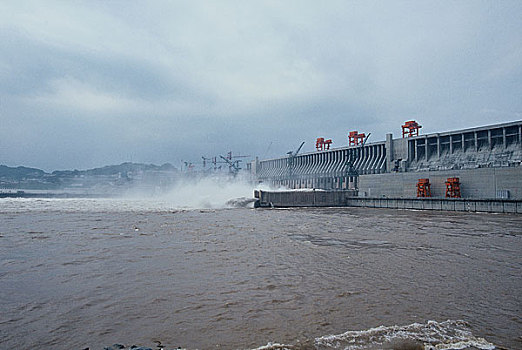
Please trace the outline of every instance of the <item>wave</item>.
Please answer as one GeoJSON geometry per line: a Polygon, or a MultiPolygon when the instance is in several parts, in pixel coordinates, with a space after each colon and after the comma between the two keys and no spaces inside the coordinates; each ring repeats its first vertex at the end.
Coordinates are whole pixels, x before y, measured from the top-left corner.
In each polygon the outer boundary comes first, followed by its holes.
{"type": "MultiPolygon", "coordinates": [[[[314,340],[292,345],[271,342],[251,350],[331,350],[335,349],[352,350],[496,350],[504,349],[498,347],[482,338],[473,335],[469,325],[465,321],[457,320],[448,320],[443,322],[429,321],[425,324],[414,323],[406,326],[383,326],[357,331],[348,331],[342,334],[322,336],[314,340]]],[[[134,346],[128,347],[119,344],[115,344],[104,349],[108,350],[126,349],[130,350],[154,350],[151,348],[134,346]]],[[[167,350],[160,341],[156,341],[158,349],[167,350]]],[[[178,346],[177,350],[188,350],[178,346]]]]}
{"type": "Polygon", "coordinates": [[[496,349],[495,345],[473,335],[469,326],[466,322],[458,320],[448,320],[443,322],[429,321],[425,324],[414,323],[406,326],[382,326],[360,331],[349,331],[339,335],[330,335],[321,337],[315,339],[315,349],[320,350],[341,349],[345,350],[374,349],[434,350],[451,350],[470,349],[491,350],[496,349]]]}

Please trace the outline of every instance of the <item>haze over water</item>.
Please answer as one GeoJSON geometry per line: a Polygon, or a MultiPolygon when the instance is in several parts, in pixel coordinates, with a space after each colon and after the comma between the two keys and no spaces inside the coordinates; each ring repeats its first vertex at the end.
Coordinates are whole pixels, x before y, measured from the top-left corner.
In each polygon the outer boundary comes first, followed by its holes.
{"type": "Polygon", "coordinates": [[[296,209],[280,210],[239,208],[231,209],[179,209],[165,201],[145,200],[1,199],[0,207],[0,348],[100,349],[114,343],[154,346],[157,339],[166,347],[239,349],[256,348],[272,342],[306,348],[381,348],[379,341],[402,340],[424,343],[423,339],[432,338],[434,345],[443,340],[489,350],[494,345],[511,349],[521,348],[522,262],[522,217],[515,215],[504,215],[353,208],[296,209]]]}

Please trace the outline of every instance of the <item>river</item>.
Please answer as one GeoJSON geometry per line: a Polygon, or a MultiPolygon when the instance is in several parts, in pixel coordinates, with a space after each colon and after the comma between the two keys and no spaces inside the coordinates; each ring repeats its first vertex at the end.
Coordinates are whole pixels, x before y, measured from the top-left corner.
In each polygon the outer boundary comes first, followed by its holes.
{"type": "Polygon", "coordinates": [[[0,207],[0,349],[101,349],[114,343],[154,347],[159,341],[165,348],[208,349],[247,349],[264,348],[331,349],[423,348],[522,349],[522,217],[518,215],[463,213],[359,208],[273,209],[231,208],[215,209],[179,209],[161,201],[101,199],[1,199],[0,207]]]}

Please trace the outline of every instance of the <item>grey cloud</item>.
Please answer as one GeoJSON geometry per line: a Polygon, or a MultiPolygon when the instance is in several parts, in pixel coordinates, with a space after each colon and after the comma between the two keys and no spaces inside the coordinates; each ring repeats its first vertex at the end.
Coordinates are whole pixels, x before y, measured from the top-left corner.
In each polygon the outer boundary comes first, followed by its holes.
{"type": "Polygon", "coordinates": [[[92,52],[81,52],[60,47],[53,47],[13,32],[0,34],[0,49],[3,54],[1,60],[5,68],[0,85],[0,91],[6,95],[14,95],[31,96],[49,91],[49,85],[53,80],[68,77],[73,78],[108,91],[114,91],[129,97],[150,100],[164,99],[174,95],[178,98],[187,99],[191,96],[198,96],[198,92],[183,81],[178,80],[172,75],[165,72],[166,68],[138,58],[128,57],[108,57],[92,52]]]}
{"type": "Polygon", "coordinates": [[[475,1],[443,2],[354,2],[334,1],[320,5],[315,2],[179,2],[116,2],[95,3],[3,3],[0,30],[0,163],[21,164],[49,169],[96,166],[129,160],[162,163],[233,151],[269,157],[282,155],[306,140],[305,150],[311,151],[316,136],[332,137],[335,146],[345,145],[347,131],[372,132],[372,140],[381,140],[387,132],[399,133],[403,121],[417,118],[426,133],[511,120],[520,118],[522,81],[522,5],[518,2],[479,2],[475,1]]]}

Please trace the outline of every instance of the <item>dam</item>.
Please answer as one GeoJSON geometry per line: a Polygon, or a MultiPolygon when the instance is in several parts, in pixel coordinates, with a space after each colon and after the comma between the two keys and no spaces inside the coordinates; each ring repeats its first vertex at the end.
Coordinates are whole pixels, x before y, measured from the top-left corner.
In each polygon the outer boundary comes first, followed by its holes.
{"type": "Polygon", "coordinates": [[[404,131],[410,121],[403,126],[403,136],[395,139],[390,132],[383,141],[354,144],[332,149],[328,148],[301,154],[289,152],[287,156],[263,160],[256,159],[247,165],[247,169],[254,180],[258,183],[264,183],[276,188],[297,189],[315,189],[331,191],[355,191],[358,198],[388,198],[401,199],[418,197],[420,182],[425,180],[429,187],[429,197],[440,198],[448,197],[448,181],[455,178],[459,186],[458,196],[453,197],[482,200],[489,199],[522,201],[522,120],[505,123],[430,134],[408,133],[404,131]]]}

